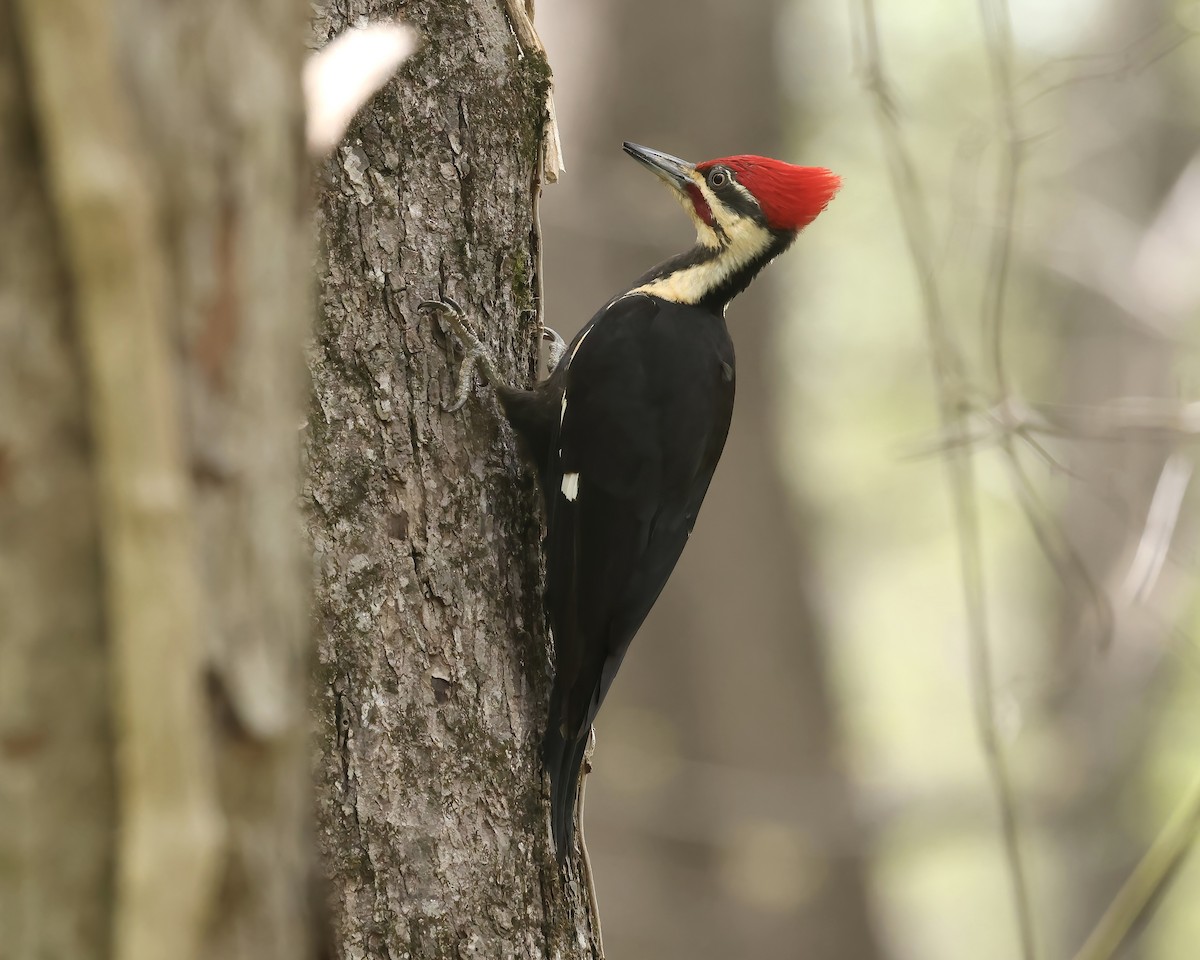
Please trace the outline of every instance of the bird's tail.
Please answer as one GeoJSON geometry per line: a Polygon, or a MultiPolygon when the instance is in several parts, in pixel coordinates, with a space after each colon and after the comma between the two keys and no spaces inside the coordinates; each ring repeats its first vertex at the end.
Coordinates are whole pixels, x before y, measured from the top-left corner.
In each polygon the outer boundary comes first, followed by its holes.
{"type": "Polygon", "coordinates": [[[564,737],[559,724],[555,723],[552,715],[543,743],[543,759],[551,784],[551,828],[557,859],[560,865],[564,863],[573,847],[575,824],[575,811],[582,767],[588,743],[587,729],[577,740],[564,737]]]}

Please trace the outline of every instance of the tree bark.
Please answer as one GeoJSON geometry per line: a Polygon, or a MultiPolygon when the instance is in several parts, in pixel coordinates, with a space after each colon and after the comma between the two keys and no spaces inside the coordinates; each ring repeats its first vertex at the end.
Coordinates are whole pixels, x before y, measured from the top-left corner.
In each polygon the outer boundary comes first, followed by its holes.
{"type": "Polygon", "coordinates": [[[465,308],[512,382],[527,383],[534,377],[539,339],[537,236],[533,213],[549,71],[542,55],[519,48],[501,5],[491,0],[450,0],[401,4],[319,3],[314,31],[320,43],[360,16],[401,13],[422,34],[422,47],[395,81],[361,115],[323,173],[319,206],[321,313],[310,361],[315,396],[307,430],[309,514],[317,561],[321,839],[332,878],[346,957],[581,957],[598,953],[582,889],[574,879],[565,891],[549,846],[546,800],[538,746],[545,719],[551,653],[542,605],[540,510],[532,473],[524,466],[491,392],[479,391],[459,413],[440,408],[455,393],[458,346],[418,304],[449,295],[465,308]]]}
{"type": "Polygon", "coordinates": [[[308,578],[296,504],[308,248],[299,84],[305,9],[291,0],[197,8],[134,0],[25,0],[0,3],[0,301],[0,869],[0,957],[301,958],[311,954],[305,604],[308,578]]]}

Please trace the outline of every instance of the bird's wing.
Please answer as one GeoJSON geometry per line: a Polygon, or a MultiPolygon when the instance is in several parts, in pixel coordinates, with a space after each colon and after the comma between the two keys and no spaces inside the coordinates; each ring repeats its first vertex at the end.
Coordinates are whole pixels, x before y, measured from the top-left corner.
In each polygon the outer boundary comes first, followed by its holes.
{"type": "Polygon", "coordinates": [[[640,295],[616,301],[587,327],[572,345],[560,418],[547,473],[547,601],[555,638],[556,673],[544,753],[552,781],[553,824],[560,857],[570,841],[575,791],[588,730],[630,642],[668,578],[686,542],[723,445],[732,407],[732,383],[722,378],[722,351],[729,345],[721,322],[694,318],[686,309],[640,295]]]}
{"type": "Polygon", "coordinates": [[[570,358],[560,424],[551,454],[547,551],[550,614],[555,630],[559,685],[564,699],[559,719],[566,722],[569,736],[586,733],[607,683],[674,566],[688,536],[723,443],[732,404],[732,387],[722,390],[716,347],[700,333],[679,337],[681,324],[701,327],[677,307],[640,295],[616,300],[576,341],[570,358]]]}

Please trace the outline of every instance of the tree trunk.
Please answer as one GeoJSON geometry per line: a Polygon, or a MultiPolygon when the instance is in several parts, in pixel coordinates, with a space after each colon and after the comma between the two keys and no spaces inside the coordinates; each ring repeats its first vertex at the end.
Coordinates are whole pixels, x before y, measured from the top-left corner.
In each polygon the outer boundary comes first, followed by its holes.
{"type": "MultiPolygon", "coordinates": [[[[308,430],[310,524],[317,557],[318,707],[321,730],[321,838],[336,893],[346,957],[580,957],[596,952],[581,886],[562,884],[549,844],[546,799],[538,746],[546,715],[551,650],[542,606],[541,521],[533,474],[524,466],[492,393],[479,390],[459,413],[440,408],[454,394],[459,347],[418,304],[449,295],[465,308],[511,382],[528,383],[534,375],[539,340],[537,239],[533,211],[549,72],[542,55],[519,48],[501,5],[491,0],[403,3],[403,18],[421,31],[422,46],[402,75],[365,109],[324,171],[320,204],[322,310],[310,362],[315,394],[308,430]]],[[[319,43],[368,12],[377,18],[402,7],[319,3],[315,31],[319,43]]]]}
{"type": "Polygon", "coordinates": [[[133,0],[2,0],[0,9],[0,470],[0,957],[91,958],[302,958],[310,955],[305,601],[307,573],[295,506],[308,251],[298,77],[306,9],[291,0],[194,6],[133,0]]]}

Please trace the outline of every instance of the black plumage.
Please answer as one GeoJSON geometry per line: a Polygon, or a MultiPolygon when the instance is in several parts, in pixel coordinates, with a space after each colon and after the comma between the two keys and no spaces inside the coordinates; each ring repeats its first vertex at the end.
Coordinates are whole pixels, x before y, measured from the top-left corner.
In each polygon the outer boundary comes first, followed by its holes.
{"type": "MultiPolygon", "coordinates": [[[[820,168],[802,168],[759,157],[734,157],[697,166],[629,143],[625,150],[670,184],[690,211],[697,228],[697,246],[651,269],[627,291],[604,306],[574,338],[549,378],[529,391],[497,383],[492,364],[487,371],[506,413],[536,464],[546,509],[547,609],[553,632],[556,664],[542,753],[551,783],[551,826],[558,859],[564,861],[572,848],[579,777],[591,727],[633,638],[664,587],[690,535],[725,444],[735,400],[734,350],[724,319],[725,308],[822,208],[837,188],[837,178],[820,168]]],[[[475,356],[487,358],[482,346],[457,319],[454,325],[475,356]]]]}
{"type": "Polygon", "coordinates": [[[564,390],[559,405],[561,419],[550,448],[544,483],[547,505],[547,604],[555,638],[556,670],[543,756],[552,782],[552,829],[560,859],[570,849],[579,772],[591,725],[632,640],[669,577],[690,534],[725,442],[734,403],[734,350],[721,314],[636,293],[617,299],[584,328],[561,363],[564,390]]]}
{"type": "Polygon", "coordinates": [[[673,302],[634,291],[608,304],[578,333],[549,379],[530,392],[503,387],[498,390],[505,411],[536,460],[546,508],[547,608],[554,636],[556,670],[542,755],[551,781],[551,823],[558,859],[564,860],[573,844],[576,795],[590,728],[632,640],[665,585],[692,530],[725,443],[734,405],[735,355],[723,315],[724,302],[695,306],[673,302]]]}

